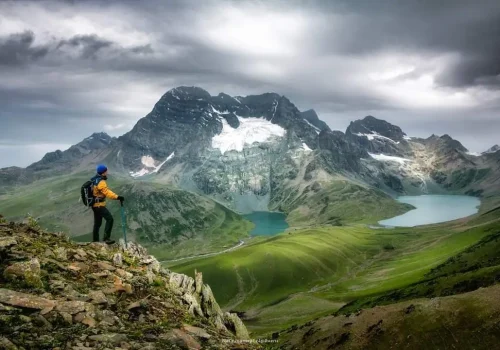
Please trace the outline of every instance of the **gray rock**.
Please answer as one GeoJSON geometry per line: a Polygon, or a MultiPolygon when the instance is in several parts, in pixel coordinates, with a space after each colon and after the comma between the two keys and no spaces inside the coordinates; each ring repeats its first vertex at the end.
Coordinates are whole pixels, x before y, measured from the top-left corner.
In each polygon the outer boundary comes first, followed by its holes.
{"type": "Polygon", "coordinates": [[[39,288],[43,287],[43,283],[41,279],[40,272],[40,264],[37,258],[34,258],[30,260],[31,261],[15,263],[7,267],[4,271],[4,277],[9,280],[20,279],[26,284],[33,287],[39,288]]]}
{"type": "Polygon", "coordinates": [[[203,283],[202,273],[195,270],[195,292],[196,294],[200,294],[202,289],[203,283]]]}
{"type": "Polygon", "coordinates": [[[55,258],[60,261],[67,261],[67,250],[63,247],[59,247],[54,250],[54,252],[55,258]]]}
{"type": "Polygon", "coordinates": [[[30,309],[36,309],[40,310],[45,309],[50,309],[54,308],[56,304],[55,301],[33,295],[14,291],[8,289],[0,288],[0,303],[9,305],[19,307],[30,309]]]}
{"type": "Polygon", "coordinates": [[[250,339],[249,334],[245,326],[239,317],[235,314],[226,312],[224,315],[224,320],[225,324],[229,330],[233,330],[235,334],[235,336],[239,339],[250,339]]]}
{"type": "Polygon", "coordinates": [[[182,298],[189,306],[189,312],[193,315],[204,316],[201,308],[197,300],[193,295],[187,293],[182,296],[182,298]]]}
{"type": "Polygon", "coordinates": [[[195,336],[205,339],[207,339],[211,338],[211,335],[202,328],[197,327],[186,324],[184,324],[182,329],[187,332],[195,336]]]}
{"type": "Polygon", "coordinates": [[[120,253],[115,253],[113,256],[113,263],[114,265],[119,267],[123,265],[122,258],[122,254],[120,253]]]}
{"type": "Polygon", "coordinates": [[[89,339],[95,341],[104,343],[119,344],[122,342],[127,341],[128,337],[124,334],[114,333],[109,333],[105,334],[102,334],[89,336],[89,339]]]}
{"type": "Polygon", "coordinates": [[[77,313],[90,310],[93,310],[93,305],[82,301],[58,301],[56,305],[56,310],[60,312],[65,312],[71,315],[77,314],[77,313]]]}
{"type": "Polygon", "coordinates": [[[15,345],[8,339],[4,337],[0,337],[0,349],[11,350],[18,350],[18,347],[15,345]]]}
{"type": "Polygon", "coordinates": [[[173,329],[166,334],[160,336],[160,338],[165,339],[177,345],[182,349],[201,349],[201,345],[196,341],[196,339],[184,331],[179,329],[173,329]]]}
{"type": "Polygon", "coordinates": [[[0,249],[4,249],[9,248],[18,244],[15,238],[11,237],[0,237],[0,249]]]}
{"type": "Polygon", "coordinates": [[[99,291],[93,291],[89,292],[88,297],[90,300],[92,304],[107,304],[108,302],[108,300],[104,294],[101,290],[97,290],[99,291]]]}

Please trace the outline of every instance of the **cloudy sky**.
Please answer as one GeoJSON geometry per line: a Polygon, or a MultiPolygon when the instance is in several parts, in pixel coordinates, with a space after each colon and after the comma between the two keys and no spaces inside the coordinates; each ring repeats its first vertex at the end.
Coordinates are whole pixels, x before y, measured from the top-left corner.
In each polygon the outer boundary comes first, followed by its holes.
{"type": "Polygon", "coordinates": [[[447,133],[459,140],[472,151],[482,151],[500,141],[500,1],[423,0],[413,1],[382,0],[296,1],[75,1],[23,1],[0,1],[0,166],[24,166],[41,158],[45,152],[66,148],[95,132],[104,131],[115,137],[123,134],[152,109],[153,105],[167,90],[180,85],[200,86],[214,95],[223,92],[234,95],[242,95],[275,92],[286,96],[302,110],[313,108],[334,129],[345,130],[350,121],[372,115],[399,125],[412,137],[447,133]]]}

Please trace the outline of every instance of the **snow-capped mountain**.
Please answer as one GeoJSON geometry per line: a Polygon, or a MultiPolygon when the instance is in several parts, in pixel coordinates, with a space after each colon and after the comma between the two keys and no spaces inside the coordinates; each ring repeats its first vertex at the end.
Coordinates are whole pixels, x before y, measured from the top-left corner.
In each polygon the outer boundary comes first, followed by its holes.
{"type": "Polygon", "coordinates": [[[481,154],[495,153],[499,151],[500,151],[500,146],[497,144],[493,146],[481,154]]]}
{"type": "Polygon", "coordinates": [[[25,169],[15,168],[0,169],[0,178],[5,183],[27,183],[37,178],[51,176],[49,170],[59,169],[59,173],[81,171],[102,160],[126,178],[160,182],[209,196],[224,204],[241,212],[270,209],[291,212],[327,189],[334,182],[345,181],[359,186],[361,192],[376,189],[393,195],[400,194],[438,193],[451,191],[478,195],[499,190],[499,180],[490,174],[497,173],[499,165],[493,149],[479,156],[471,155],[462,144],[448,135],[439,136],[433,135],[426,139],[410,137],[399,127],[371,116],[351,122],[345,133],[331,130],[312,110],[301,112],[286,97],[273,93],[242,97],[221,93],[215,97],[199,87],[178,87],[164,94],[148,115],[138,121],[131,131],[116,139],[104,134],[95,134],[64,152],[58,151],[47,154],[42,160],[25,169]]]}

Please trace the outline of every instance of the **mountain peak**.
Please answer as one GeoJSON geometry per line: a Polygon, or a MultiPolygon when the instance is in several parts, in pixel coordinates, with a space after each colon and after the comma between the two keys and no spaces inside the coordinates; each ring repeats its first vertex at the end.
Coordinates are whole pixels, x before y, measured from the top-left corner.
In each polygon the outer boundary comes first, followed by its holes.
{"type": "Polygon", "coordinates": [[[378,119],[370,115],[362,119],[351,122],[349,126],[346,131],[346,134],[351,134],[359,136],[367,136],[370,140],[370,136],[379,136],[391,139],[393,141],[400,141],[404,139],[406,135],[401,129],[401,128],[388,122],[384,120],[378,119]]]}
{"type": "Polygon", "coordinates": [[[179,86],[168,91],[162,98],[169,97],[179,100],[188,100],[201,99],[210,100],[211,96],[209,92],[199,87],[194,86],[188,87],[190,86],[179,86]]]}
{"type": "Polygon", "coordinates": [[[447,134],[443,134],[439,139],[443,140],[445,143],[448,146],[461,151],[464,152],[468,152],[468,149],[463,146],[460,142],[454,139],[449,135],[447,134]]]}
{"type": "Polygon", "coordinates": [[[329,131],[331,131],[330,127],[323,121],[319,119],[319,118],[317,114],[314,109],[310,109],[303,112],[301,112],[301,115],[304,119],[315,127],[322,131],[324,130],[329,131]]]}
{"type": "Polygon", "coordinates": [[[496,144],[487,150],[481,153],[484,154],[491,153],[495,153],[499,151],[500,151],[500,146],[497,144],[496,144]]]}

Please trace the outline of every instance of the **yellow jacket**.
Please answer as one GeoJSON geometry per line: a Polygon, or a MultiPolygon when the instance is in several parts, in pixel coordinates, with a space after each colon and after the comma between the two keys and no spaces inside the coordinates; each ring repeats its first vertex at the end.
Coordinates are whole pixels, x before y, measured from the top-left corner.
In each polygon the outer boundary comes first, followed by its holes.
{"type": "Polygon", "coordinates": [[[119,196],[109,189],[105,180],[100,180],[100,181],[97,186],[94,186],[93,191],[94,196],[97,198],[96,203],[93,204],[93,207],[102,207],[106,206],[106,202],[105,200],[106,198],[113,199],[117,199],[118,197],[119,196]]]}

